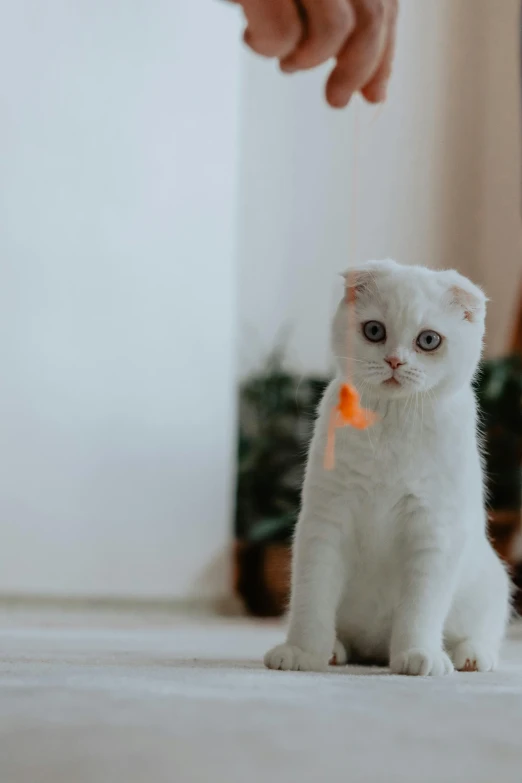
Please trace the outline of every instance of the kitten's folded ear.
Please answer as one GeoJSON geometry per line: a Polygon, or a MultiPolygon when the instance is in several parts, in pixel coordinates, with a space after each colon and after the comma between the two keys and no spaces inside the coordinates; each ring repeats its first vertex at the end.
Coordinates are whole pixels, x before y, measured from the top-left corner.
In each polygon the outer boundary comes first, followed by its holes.
{"type": "Polygon", "coordinates": [[[381,275],[392,272],[399,266],[396,262],[390,259],[376,261],[369,261],[357,267],[352,268],[342,273],[345,283],[345,297],[347,302],[351,302],[363,296],[371,296],[376,292],[377,286],[376,280],[381,275]]]}
{"type": "Polygon", "coordinates": [[[370,294],[372,286],[374,283],[374,275],[368,269],[358,269],[354,268],[342,273],[345,286],[345,299],[347,303],[351,303],[362,296],[370,294]]]}
{"type": "Polygon", "coordinates": [[[465,277],[454,271],[450,271],[449,278],[450,285],[449,292],[450,306],[458,308],[462,313],[463,319],[472,322],[481,322],[485,319],[487,298],[482,290],[465,277]]]}

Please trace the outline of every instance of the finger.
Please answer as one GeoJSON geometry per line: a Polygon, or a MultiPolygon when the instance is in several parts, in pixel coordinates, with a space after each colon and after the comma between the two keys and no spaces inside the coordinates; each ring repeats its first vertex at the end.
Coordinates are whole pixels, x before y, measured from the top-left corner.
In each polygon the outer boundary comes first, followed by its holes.
{"type": "Polygon", "coordinates": [[[348,0],[301,0],[301,4],[304,10],[306,21],[306,29],[305,34],[295,50],[285,59],[281,63],[282,70],[287,72],[316,67],[337,54],[354,28],[356,20],[352,5],[348,0]]]}
{"type": "Polygon", "coordinates": [[[268,57],[284,58],[295,49],[302,35],[303,29],[302,23],[294,0],[244,0],[240,0],[247,22],[247,28],[245,32],[244,39],[248,46],[258,54],[268,57]]]}
{"type": "Polygon", "coordinates": [[[382,1],[361,3],[356,33],[349,38],[337,59],[337,63],[327,82],[326,89],[327,101],[334,107],[340,108],[346,106],[354,92],[362,89],[370,80],[376,71],[380,63],[386,42],[387,26],[383,18],[385,8],[382,1]]]}
{"type": "Polygon", "coordinates": [[[379,67],[368,83],[362,88],[362,93],[367,100],[372,103],[378,103],[384,101],[386,98],[387,89],[392,70],[396,44],[396,26],[398,7],[397,3],[393,3],[392,7],[390,20],[388,26],[388,37],[384,52],[379,67]]]}

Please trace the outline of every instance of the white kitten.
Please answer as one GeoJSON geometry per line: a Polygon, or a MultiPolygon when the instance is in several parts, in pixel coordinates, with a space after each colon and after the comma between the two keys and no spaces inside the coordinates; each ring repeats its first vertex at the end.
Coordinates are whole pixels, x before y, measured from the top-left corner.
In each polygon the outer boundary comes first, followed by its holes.
{"type": "Polygon", "coordinates": [[[492,670],[496,665],[509,614],[508,576],[487,539],[481,458],[478,448],[476,406],[471,384],[482,349],[486,301],[482,291],[455,271],[436,271],[386,261],[369,263],[355,272],[357,285],[347,293],[334,318],[333,343],[340,376],[329,385],[321,405],[310,450],[294,547],[292,590],[288,641],[267,653],[265,663],[269,668],[324,671],[334,651],[339,664],[349,659],[389,663],[392,672],[415,675],[443,675],[457,669],[492,670]],[[362,403],[378,413],[380,420],[365,432],[346,427],[336,430],[335,467],[331,472],[323,469],[328,421],[346,370],[348,307],[356,307],[357,333],[352,336],[353,380],[362,396],[362,403]]]}

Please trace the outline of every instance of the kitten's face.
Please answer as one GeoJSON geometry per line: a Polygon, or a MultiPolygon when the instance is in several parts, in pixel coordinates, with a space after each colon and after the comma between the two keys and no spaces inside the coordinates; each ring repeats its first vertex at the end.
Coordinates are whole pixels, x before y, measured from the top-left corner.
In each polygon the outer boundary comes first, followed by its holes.
{"type": "Polygon", "coordinates": [[[341,304],[334,322],[334,349],[342,374],[346,373],[346,357],[348,353],[355,358],[352,367],[353,378],[360,391],[370,391],[374,396],[391,398],[408,397],[417,392],[441,392],[458,388],[471,380],[480,357],[484,330],[485,298],[481,291],[466,279],[452,271],[438,272],[418,267],[404,267],[392,262],[373,262],[356,273],[357,286],[347,289],[346,299],[341,304]],[[354,307],[356,314],[355,335],[348,332],[348,309],[354,307]]]}

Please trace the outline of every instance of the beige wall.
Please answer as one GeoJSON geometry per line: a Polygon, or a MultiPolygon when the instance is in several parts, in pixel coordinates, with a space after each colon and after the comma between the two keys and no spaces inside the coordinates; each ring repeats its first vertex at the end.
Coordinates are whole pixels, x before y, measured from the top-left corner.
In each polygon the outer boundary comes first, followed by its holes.
{"type": "Polygon", "coordinates": [[[522,290],[522,169],[520,163],[522,140],[520,125],[520,96],[518,39],[519,29],[519,0],[501,0],[501,2],[485,2],[485,31],[483,38],[486,54],[483,111],[484,124],[481,157],[482,170],[481,199],[479,214],[480,239],[477,257],[477,276],[482,280],[491,299],[489,310],[488,349],[490,354],[501,354],[508,344],[519,294],[522,290]]]}

